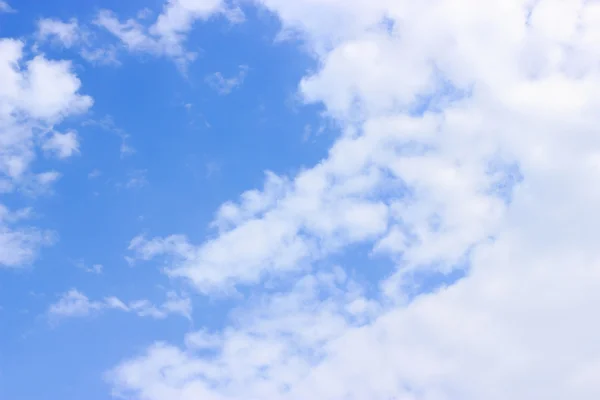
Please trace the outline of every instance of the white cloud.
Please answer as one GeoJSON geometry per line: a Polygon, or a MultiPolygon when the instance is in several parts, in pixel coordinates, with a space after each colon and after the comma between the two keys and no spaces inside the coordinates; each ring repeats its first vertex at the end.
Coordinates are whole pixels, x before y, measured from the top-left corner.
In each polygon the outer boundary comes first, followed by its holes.
{"type": "MultiPolygon", "coordinates": [[[[0,93],[0,178],[16,184],[27,175],[29,166],[35,157],[34,147],[36,137],[40,131],[43,136],[68,116],[85,112],[92,104],[91,97],[78,94],[81,85],[80,80],[71,72],[71,64],[66,61],[51,61],[40,55],[28,61],[23,60],[23,42],[9,39],[1,39],[0,44],[0,73],[3,83],[0,93]]],[[[49,146],[66,143],[58,137],[49,146]]],[[[60,154],[70,151],[63,146],[60,154]]],[[[71,138],[71,134],[62,138],[71,138]]]]}
{"type": "Polygon", "coordinates": [[[102,172],[98,169],[94,169],[89,173],[88,174],[88,178],[91,179],[95,179],[101,176],[102,174],[102,172]]]}
{"type": "Polygon", "coordinates": [[[53,304],[49,307],[48,313],[53,317],[59,318],[70,317],[82,317],[90,315],[93,312],[103,309],[108,303],[90,301],[87,296],[76,290],[73,289],[63,294],[57,303],[53,304]]]}
{"type": "Polygon", "coordinates": [[[138,19],[129,19],[122,23],[112,11],[102,10],[97,17],[94,24],[105,29],[118,38],[129,51],[150,53],[159,56],[165,56],[173,58],[182,66],[195,58],[195,53],[186,50],[184,45],[187,35],[196,21],[204,21],[214,16],[223,15],[233,23],[243,22],[243,12],[237,7],[229,8],[223,0],[168,0],[154,23],[148,26],[143,23],[148,16],[147,12],[142,9],[142,15],[138,15],[138,19]]]}
{"type": "Polygon", "coordinates": [[[9,5],[6,1],[2,0],[0,0],[0,13],[13,13],[17,11],[9,5]]]}
{"type": "Polygon", "coordinates": [[[54,19],[45,18],[38,21],[38,27],[37,36],[40,41],[53,40],[59,43],[64,47],[69,48],[76,44],[81,38],[79,25],[77,20],[73,19],[67,22],[54,19]]]}
{"type": "Polygon", "coordinates": [[[103,265],[99,264],[94,264],[90,265],[86,264],[84,260],[79,260],[73,263],[78,268],[88,273],[96,274],[98,275],[102,274],[104,269],[103,265]]]}
{"type": "Polygon", "coordinates": [[[30,227],[20,227],[16,228],[3,225],[0,225],[0,262],[0,267],[5,267],[14,268],[29,264],[36,258],[40,248],[44,246],[51,245],[55,240],[55,235],[49,231],[45,231],[30,227]]]}
{"type": "Polygon", "coordinates": [[[53,244],[56,240],[56,234],[50,231],[38,229],[34,227],[22,225],[22,221],[32,218],[32,210],[29,208],[12,211],[0,203],[0,268],[17,268],[31,263],[36,258],[40,248],[53,244]]]}
{"type": "Polygon", "coordinates": [[[182,297],[174,292],[167,292],[167,300],[159,306],[156,306],[147,300],[140,300],[130,303],[129,307],[131,311],[142,317],[151,317],[155,319],[163,319],[169,316],[170,314],[183,316],[188,319],[191,319],[192,307],[191,300],[187,297],[182,297]]]}
{"type": "Polygon", "coordinates": [[[49,138],[43,143],[42,148],[43,150],[54,154],[61,159],[67,158],[79,152],[79,143],[77,133],[73,131],[70,131],[65,133],[52,132],[49,138]]]}
{"type": "Polygon", "coordinates": [[[341,272],[333,271],[302,278],[294,286],[290,293],[252,300],[251,305],[238,310],[238,328],[220,332],[211,332],[204,329],[185,335],[186,350],[182,350],[163,344],[158,344],[149,349],[147,354],[137,359],[124,363],[108,374],[118,393],[134,394],[140,398],[161,399],[161,393],[177,394],[182,392],[182,399],[195,398],[221,398],[211,388],[229,393],[232,398],[275,398],[276,389],[299,382],[310,372],[310,366],[327,353],[322,346],[336,339],[351,327],[346,318],[359,319],[367,314],[344,312],[343,305],[354,303],[362,298],[354,283],[341,272]],[[329,296],[327,301],[320,302],[319,298],[325,295],[329,296]],[[161,370],[170,372],[159,378],[161,370]],[[208,353],[205,360],[198,355],[208,353]],[[146,386],[146,382],[153,382],[152,386],[146,386]],[[140,392],[128,393],[133,389],[140,392]]]}
{"type": "Polygon", "coordinates": [[[300,89],[306,101],[321,102],[345,130],[324,161],[291,179],[269,176],[264,190],[247,192],[237,204],[225,203],[215,218],[216,236],[196,246],[180,236],[134,240],[130,248],[138,258],[174,255],[171,275],[183,277],[204,292],[220,291],[305,269],[313,262],[362,242],[387,255],[396,265],[372,299],[346,279],[307,275],[289,294],[266,295],[264,302],[238,310],[230,326],[221,332],[201,333],[197,341],[202,351],[194,351],[194,340],[188,338],[189,349],[157,343],[142,355],[123,362],[107,375],[118,393],[145,400],[188,399],[412,399],[596,399],[599,395],[599,325],[594,318],[600,280],[600,256],[595,238],[599,224],[600,179],[599,88],[600,5],[596,2],[547,0],[474,1],[261,0],[280,17],[285,29],[299,31],[318,58],[320,69],[300,82],[300,89]],[[461,268],[466,277],[438,290],[414,294],[412,281],[431,272],[444,274],[461,268]],[[496,190],[510,184],[506,171],[515,164],[524,180],[513,189],[510,202],[496,190]]]}
{"type": "Polygon", "coordinates": [[[147,185],[148,183],[146,175],[147,175],[147,170],[134,170],[129,173],[127,181],[124,186],[129,189],[138,189],[143,187],[147,185]]]}
{"type": "Polygon", "coordinates": [[[171,314],[180,315],[186,318],[191,320],[192,308],[192,304],[190,298],[186,296],[183,297],[174,292],[167,292],[167,300],[161,305],[162,311],[165,315],[171,314]]]}
{"type": "Polygon", "coordinates": [[[142,20],[146,19],[152,16],[153,15],[153,11],[152,10],[148,8],[145,8],[138,11],[137,15],[137,19],[142,20]]]}
{"type": "Polygon", "coordinates": [[[167,51],[157,40],[147,35],[144,26],[135,20],[130,19],[123,23],[119,21],[115,14],[107,10],[103,10],[98,15],[94,23],[99,26],[107,30],[114,35],[131,51],[135,51],[148,52],[160,54],[167,51]]]}
{"type": "Polygon", "coordinates": [[[110,115],[107,115],[102,118],[98,120],[88,120],[83,123],[84,126],[96,126],[106,131],[116,135],[120,138],[121,143],[119,149],[121,158],[124,158],[135,153],[136,151],[134,147],[129,143],[130,135],[122,129],[118,127],[115,123],[113,119],[110,115]]]}
{"type": "Polygon", "coordinates": [[[230,93],[236,88],[243,84],[249,67],[245,65],[241,65],[237,68],[239,69],[238,74],[230,78],[225,78],[220,72],[216,72],[210,75],[205,79],[208,85],[222,95],[225,95],[230,93]]]}
{"type": "Polygon", "coordinates": [[[117,66],[121,64],[117,57],[117,48],[114,46],[105,46],[107,47],[93,48],[83,48],[80,52],[80,56],[91,64],[100,65],[117,66]]]}
{"type": "Polygon", "coordinates": [[[246,18],[246,17],[243,11],[239,6],[233,5],[223,11],[223,13],[225,17],[230,23],[235,24],[239,24],[245,22],[246,18]]]}
{"type": "Polygon", "coordinates": [[[58,171],[48,171],[42,173],[36,174],[33,181],[34,185],[31,188],[35,190],[39,190],[43,191],[50,187],[50,185],[59,179],[61,175],[58,171]]]}
{"type": "Polygon", "coordinates": [[[88,268],[88,272],[91,272],[97,274],[101,274],[103,271],[103,266],[100,264],[95,264],[88,268]]]}
{"type": "Polygon", "coordinates": [[[157,306],[145,299],[133,301],[127,304],[118,298],[113,296],[97,301],[91,301],[87,296],[75,289],[72,289],[61,295],[60,299],[55,303],[50,305],[48,309],[48,315],[54,322],[65,318],[86,317],[96,313],[103,312],[109,310],[116,310],[128,313],[132,313],[142,317],[149,317],[155,319],[164,319],[171,315],[179,315],[189,319],[191,318],[192,307],[190,299],[186,296],[180,295],[174,292],[168,292],[166,301],[157,306]]]}
{"type": "Polygon", "coordinates": [[[186,335],[185,339],[185,343],[188,348],[199,350],[212,349],[217,349],[221,346],[223,342],[221,338],[218,334],[211,333],[205,330],[201,330],[199,331],[193,332],[186,335]]]}
{"type": "Polygon", "coordinates": [[[113,309],[117,309],[123,311],[129,311],[129,307],[118,298],[113,296],[105,299],[104,304],[105,304],[107,308],[113,309]]]}
{"type": "Polygon", "coordinates": [[[116,45],[98,45],[95,35],[84,25],[80,26],[78,20],[74,18],[66,22],[55,19],[46,18],[38,20],[38,29],[36,35],[39,43],[49,42],[59,44],[65,48],[71,48],[78,47],[80,56],[85,60],[90,63],[97,66],[119,66],[120,62],[117,57],[118,49],[116,45]]]}

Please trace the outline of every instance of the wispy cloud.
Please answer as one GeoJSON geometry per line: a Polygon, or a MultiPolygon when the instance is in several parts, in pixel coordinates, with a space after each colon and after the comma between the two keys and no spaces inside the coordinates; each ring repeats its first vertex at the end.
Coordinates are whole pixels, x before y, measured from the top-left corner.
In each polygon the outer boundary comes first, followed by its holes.
{"type": "Polygon", "coordinates": [[[51,40],[56,42],[67,48],[69,48],[73,46],[81,40],[81,32],[77,19],[72,19],[67,22],[65,22],[55,19],[44,18],[38,21],[38,27],[37,36],[38,40],[43,41],[51,40]]]}
{"type": "Polygon", "coordinates": [[[129,189],[138,189],[143,187],[148,184],[147,175],[147,171],[143,169],[135,170],[128,173],[128,177],[126,182],[125,182],[124,186],[129,189]]]}
{"type": "Polygon", "coordinates": [[[102,274],[104,269],[103,265],[99,264],[94,264],[90,265],[86,264],[84,260],[79,260],[74,262],[74,265],[78,268],[88,273],[90,273],[98,275],[102,274]]]}
{"type": "Polygon", "coordinates": [[[0,13],[14,13],[17,11],[12,7],[11,7],[9,3],[4,0],[0,0],[0,13]]]}
{"type": "Polygon", "coordinates": [[[229,78],[225,78],[220,72],[216,72],[206,77],[206,81],[208,85],[220,94],[225,95],[230,94],[233,90],[242,85],[246,77],[248,70],[248,66],[244,65],[240,65],[238,68],[238,73],[234,76],[229,78]]]}
{"type": "Polygon", "coordinates": [[[88,178],[90,179],[94,179],[99,177],[103,174],[102,173],[99,169],[95,169],[88,173],[88,178]]]}
{"type": "Polygon", "coordinates": [[[55,303],[51,304],[48,309],[48,316],[53,324],[65,318],[80,318],[90,316],[110,310],[114,310],[133,314],[143,317],[149,317],[155,319],[162,319],[166,318],[170,315],[179,315],[189,319],[191,318],[192,307],[190,299],[186,296],[181,296],[174,292],[168,292],[165,301],[158,306],[145,299],[133,301],[126,303],[114,296],[104,298],[103,300],[92,301],[83,293],[75,289],[71,289],[60,296],[59,300],[55,303]]]}
{"type": "Polygon", "coordinates": [[[88,119],[81,124],[84,126],[96,126],[106,131],[114,134],[120,138],[120,145],[119,149],[121,158],[124,158],[135,153],[136,152],[135,148],[131,146],[130,141],[130,136],[127,132],[120,128],[116,125],[113,119],[109,114],[100,119],[88,119]]]}
{"type": "Polygon", "coordinates": [[[238,7],[230,7],[224,0],[193,1],[169,0],[154,22],[148,25],[146,21],[152,14],[146,9],[141,10],[136,19],[126,19],[123,23],[114,12],[107,10],[100,10],[94,22],[97,26],[105,29],[117,38],[124,47],[131,52],[148,53],[158,56],[165,56],[174,59],[184,71],[189,62],[195,59],[196,54],[186,49],[185,44],[187,36],[196,21],[205,21],[214,16],[223,16],[232,23],[241,23],[245,19],[243,11],[238,7]]]}

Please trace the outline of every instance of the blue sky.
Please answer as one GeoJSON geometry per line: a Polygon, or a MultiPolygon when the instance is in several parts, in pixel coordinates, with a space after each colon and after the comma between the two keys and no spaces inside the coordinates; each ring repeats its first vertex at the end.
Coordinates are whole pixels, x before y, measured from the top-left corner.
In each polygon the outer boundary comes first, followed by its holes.
{"type": "MultiPolygon", "coordinates": [[[[163,235],[178,231],[199,242],[211,233],[208,226],[218,205],[248,189],[262,185],[265,170],[290,174],[303,165],[311,165],[325,154],[334,133],[320,114],[320,107],[304,107],[297,98],[296,86],[300,78],[316,64],[293,43],[273,43],[280,25],[275,16],[248,7],[244,24],[234,24],[219,18],[195,29],[188,40],[202,55],[182,73],[172,60],[125,53],[119,55],[119,65],[95,66],[80,57],[77,49],[65,49],[57,42],[40,43],[38,50],[53,59],[70,59],[82,85],[81,92],[93,97],[95,103],[87,114],[65,120],[61,128],[78,130],[81,153],[64,162],[36,159],[35,170],[60,167],[62,177],[47,194],[27,196],[20,193],[3,194],[3,202],[14,207],[34,207],[36,225],[57,232],[58,241],[43,251],[35,263],[19,271],[3,270],[0,285],[0,326],[0,397],[16,399],[105,399],[110,397],[101,374],[126,353],[155,340],[178,341],[191,327],[221,327],[231,302],[211,301],[195,296],[194,323],[178,316],[156,321],[109,313],[87,319],[48,324],[47,307],[62,293],[74,287],[92,298],[101,298],[110,293],[126,299],[146,298],[159,303],[164,298],[164,287],[173,285],[155,266],[129,266],[124,257],[128,243],[136,234],[163,235]],[[207,83],[206,78],[217,71],[227,78],[238,76],[242,64],[248,68],[245,78],[229,94],[222,94],[207,83]],[[87,272],[81,265],[90,268],[97,263],[103,267],[101,274],[87,272]],[[306,126],[316,132],[323,125],[322,133],[306,136],[306,126]],[[120,152],[124,141],[133,152],[120,152]],[[144,180],[128,187],[133,178],[144,180]],[[35,375],[36,385],[27,383],[35,375]]],[[[14,5],[17,13],[0,15],[0,36],[23,39],[26,53],[34,54],[36,23],[41,18],[90,20],[100,8],[111,9],[125,17],[146,6],[160,13],[161,2],[76,3],[68,1],[45,3],[24,1],[14,5]]],[[[99,37],[99,45],[111,38],[99,37]]]]}
{"type": "Polygon", "coordinates": [[[363,400],[598,399],[600,366],[599,326],[591,317],[597,303],[600,265],[596,239],[600,173],[597,106],[600,102],[600,7],[596,2],[544,0],[537,1],[233,0],[72,1],[0,0],[0,399],[257,400],[363,400]]]}

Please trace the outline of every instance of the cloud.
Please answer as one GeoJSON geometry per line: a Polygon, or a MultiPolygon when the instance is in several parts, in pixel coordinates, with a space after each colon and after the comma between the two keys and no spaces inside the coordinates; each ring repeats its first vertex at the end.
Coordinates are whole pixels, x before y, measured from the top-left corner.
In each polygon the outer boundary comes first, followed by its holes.
{"type": "Polygon", "coordinates": [[[117,47],[110,45],[109,46],[97,48],[83,48],[80,52],[80,56],[91,64],[98,65],[118,66],[121,64],[117,57],[117,47]]]}
{"type": "MultiPolygon", "coordinates": [[[[67,117],[85,112],[92,104],[91,97],[78,94],[81,85],[80,81],[71,71],[71,64],[66,61],[51,61],[39,55],[23,64],[23,42],[3,38],[0,42],[1,55],[0,60],[0,72],[4,82],[0,95],[2,110],[0,114],[0,135],[2,139],[0,146],[0,177],[16,183],[26,175],[29,166],[34,158],[34,148],[36,132],[44,134],[67,117]]],[[[50,146],[64,144],[69,140],[72,145],[73,133],[66,136],[53,136],[55,141],[49,141],[50,146]]],[[[69,153],[68,149],[64,147],[61,151],[69,153]]]]}
{"type": "MultiPolygon", "coordinates": [[[[28,225],[24,225],[23,221],[31,218],[33,215],[32,209],[28,208],[13,211],[0,203],[0,268],[20,268],[31,264],[36,258],[41,248],[52,245],[57,239],[57,235],[53,231],[36,228],[28,225]]],[[[43,175],[39,179],[42,181],[48,180],[43,175]]],[[[47,182],[41,182],[42,186],[47,182]]]]}
{"type": "Polygon", "coordinates": [[[92,64],[98,66],[119,66],[120,62],[117,57],[118,49],[116,45],[108,45],[98,44],[96,36],[92,30],[86,25],[80,25],[77,19],[73,18],[66,22],[60,20],[48,18],[38,19],[38,27],[36,35],[39,44],[48,42],[60,45],[65,48],[78,48],[79,54],[83,59],[92,64]]]}
{"type": "MultiPolygon", "coordinates": [[[[292,289],[265,294],[261,301],[236,310],[227,329],[199,334],[197,351],[190,335],[187,348],[160,343],[116,366],[106,377],[120,395],[146,400],[187,399],[464,399],[596,399],[600,394],[596,377],[600,371],[599,324],[592,318],[598,298],[600,260],[596,239],[600,173],[598,127],[599,86],[600,4],[582,1],[377,1],[264,0],[260,3],[278,15],[285,30],[299,32],[321,67],[300,82],[299,89],[306,102],[320,102],[344,130],[323,161],[291,178],[268,174],[263,189],[246,192],[239,201],[223,204],[214,219],[215,236],[197,245],[180,235],[132,240],[130,248],[137,259],[171,256],[169,274],[183,279],[209,294],[243,285],[264,283],[266,277],[299,279],[292,289]],[[324,274],[329,254],[350,253],[358,243],[387,258],[393,266],[373,294],[341,274],[324,274]],[[435,276],[459,273],[460,280],[445,279],[443,286],[423,291],[435,276]],[[517,182],[508,178],[516,168],[521,179],[517,182]]],[[[358,266],[368,274],[369,263],[358,266]]]]}
{"type": "Polygon", "coordinates": [[[125,188],[130,189],[138,189],[143,187],[148,184],[147,175],[147,170],[135,170],[128,173],[128,178],[125,184],[124,183],[125,188]]]}
{"type": "Polygon", "coordinates": [[[42,189],[44,189],[48,187],[53,183],[59,179],[61,175],[59,172],[55,171],[49,171],[41,173],[40,173],[34,176],[35,180],[37,184],[36,186],[42,189]]]}
{"type": "Polygon", "coordinates": [[[80,28],[77,20],[72,18],[69,22],[65,22],[54,19],[45,18],[38,21],[38,27],[37,36],[40,41],[53,40],[59,43],[64,47],[69,48],[76,44],[81,39],[80,32],[80,28]]]}
{"type": "Polygon", "coordinates": [[[110,115],[107,115],[102,118],[98,120],[91,119],[83,122],[82,126],[96,126],[108,132],[112,133],[116,135],[120,138],[121,143],[119,149],[121,158],[124,158],[135,153],[136,151],[134,147],[129,143],[130,135],[122,129],[118,127],[115,123],[113,119],[110,115]]]}
{"type": "Polygon", "coordinates": [[[127,304],[116,297],[108,297],[103,300],[92,301],[85,295],[76,289],[72,289],[61,295],[60,299],[55,303],[50,305],[48,309],[48,316],[55,322],[61,319],[68,318],[78,318],[90,316],[94,314],[110,310],[116,310],[128,313],[132,313],[142,317],[149,317],[155,319],[164,319],[171,315],[180,315],[188,319],[191,318],[192,307],[190,299],[185,296],[181,296],[174,292],[168,292],[166,301],[160,305],[156,306],[146,299],[133,301],[127,304]]]}
{"type": "Polygon", "coordinates": [[[0,0],[0,13],[13,13],[17,11],[9,5],[6,1],[2,0],[0,0]]]}
{"type": "Polygon", "coordinates": [[[191,319],[192,306],[191,301],[188,297],[181,297],[174,292],[167,292],[167,299],[163,304],[158,307],[155,306],[147,300],[141,300],[130,303],[129,309],[142,317],[151,317],[155,319],[163,319],[171,314],[183,316],[188,319],[191,319]]]}
{"type": "Polygon", "coordinates": [[[244,18],[241,9],[228,7],[223,0],[168,0],[153,24],[147,25],[143,22],[149,17],[147,12],[143,10],[142,15],[138,15],[138,19],[129,19],[122,23],[112,11],[102,9],[95,20],[95,25],[102,27],[119,39],[123,46],[132,52],[148,53],[158,56],[164,56],[172,58],[178,62],[182,67],[195,58],[195,53],[186,50],[184,45],[187,35],[196,21],[205,21],[214,16],[223,15],[233,23],[242,22],[244,18]]]}
{"type": "Polygon", "coordinates": [[[53,244],[56,240],[56,234],[50,231],[28,226],[15,226],[15,222],[22,218],[12,219],[19,212],[13,213],[0,204],[0,210],[6,213],[0,216],[0,268],[15,268],[30,264],[36,258],[40,248],[53,244]]]}
{"type": "Polygon", "coordinates": [[[321,347],[337,339],[351,327],[350,319],[357,321],[368,317],[368,312],[354,310],[348,306],[364,300],[360,292],[354,288],[355,283],[348,279],[341,269],[335,269],[299,279],[289,293],[255,299],[239,311],[238,327],[222,332],[215,332],[204,329],[190,333],[185,338],[185,350],[163,344],[155,344],[141,357],[124,363],[108,373],[108,378],[119,394],[132,394],[141,398],[162,399],[161,393],[184,393],[183,399],[205,396],[219,398],[214,390],[227,390],[233,398],[242,398],[245,385],[249,398],[276,398],[277,387],[284,388],[302,380],[310,371],[311,366],[327,353],[321,347]],[[161,370],[170,371],[163,377],[159,377],[161,370]],[[320,302],[319,298],[327,295],[327,301],[320,302]],[[153,382],[152,387],[146,387],[146,382],[153,382]],[[208,354],[203,360],[198,354],[208,354]],[[172,380],[176,375],[182,378],[172,380]]]}
{"type": "Polygon", "coordinates": [[[94,169],[89,173],[88,174],[88,178],[90,179],[94,179],[99,177],[103,174],[102,173],[99,169],[94,169]]]}
{"type": "Polygon", "coordinates": [[[220,94],[225,95],[230,93],[236,88],[243,84],[247,74],[248,66],[244,65],[240,65],[238,68],[239,70],[237,75],[230,78],[225,78],[220,72],[216,72],[206,77],[206,81],[208,85],[220,94]]]}
{"type": "Polygon", "coordinates": [[[112,307],[112,303],[94,302],[90,301],[85,295],[75,289],[71,289],[66,293],[62,295],[58,302],[50,306],[48,312],[52,317],[82,317],[90,315],[92,312],[100,310],[104,308],[108,305],[112,307]]]}
{"type": "Polygon", "coordinates": [[[146,30],[143,25],[135,20],[130,19],[123,23],[121,23],[113,12],[106,10],[102,10],[98,15],[94,23],[98,26],[103,28],[118,38],[127,49],[131,51],[149,52],[159,54],[168,51],[163,47],[159,41],[147,35],[146,30]]]}
{"type": "Polygon", "coordinates": [[[65,133],[53,132],[49,138],[43,143],[42,148],[44,151],[55,154],[58,158],[62,159],[67,158],[79,152],[79,144],[77,134],[73,130],[65,133]]]}
{"type": "Polygon", "coordinates": [[[84,260],[79,260],[74,263],[76,267],[88,273],[97,274],[97,275],[102,274],[104,269],[103,265],[99,264],[94,264],[90,266],[90,265],[86,264],[84,260]]]}

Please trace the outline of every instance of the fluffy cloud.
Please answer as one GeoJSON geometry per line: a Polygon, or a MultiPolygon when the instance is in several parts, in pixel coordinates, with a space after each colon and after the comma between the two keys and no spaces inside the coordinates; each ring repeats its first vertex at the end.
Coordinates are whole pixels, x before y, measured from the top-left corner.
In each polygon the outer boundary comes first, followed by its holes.
{"type": "Polygon", "coordinates": [[[245,193],[239,202],[223,204],[215,219],[216,237],[196,246],[181,236],[133,240],[130,247],[139,259],[172,256],[171,275],[182,277],[206,293],[306,269],[312,262],[360,243],[368,243],[376,253],[387,254],[396,266],[371,297],[343,275],[315,272],[304,277],[289,293],[265,295],[263,301],[234,312],[231,326],[221,332],[201,332],[188,338],[185,348],[158,343],[139,356],[123,362],[107,375],[119,393],[143,400],[190,399],[408,399],[412,400],[570,398],[597,399],[600,391],[596,377],[600,372],[599,324],[593,319],[600,281],[600,255],[596,241],[600,177],[599,90],[600,4],[581,0],[400,1],[262,0],[262,4],[279,15],[285,30],[300,32],[319,58],[321,69],[301,81],[300,90],[308,102],[321,102],[345,129],[325,160],[291,179],[269,175],[264,189],[245,193]],[[415,291],[415,285],[426,284],[431,274],[446,274],[459,268],[465,277],[437,290],[415,291]]]}
{"type": "Polygon", "coordinates": [[[103,300],[95,301],[90,300],[87,296],[75,289],[72,289],[61,295],[60,299],[55,303],[50,305],[48,312],[48,316],[54,321],[65,318],[86,317],[96,313],[108,310],[118,310],[129,313],[133,313],[141,317],[148,317],[156,319],[163,319],[171,315],[180,315],[188,319],[191,318],[192,307],[190,299],[185,296],[181,296],[174,292],[167,292],[167,298],[163,304],[157,306],[145,299],[133,301],[127,304],[116,297],[108,297],[103,300]]]}
{"type": "MultiPolygon", "coordinates": [[[[38,132],[44,134],[66,117],[84,112],[92,105],[92,98],[78,94],[81,84],[71,70],[71,64],[66,61],[51,61],[39,55],[23,64],[23,42],[3,38],[0,42],[1,55],[0,62],[0,70],[4,83],[0,91],[0,101],[2,106],[0,112],[0,136],[2,140],[0,147],[0,177],[15,182],[25,175],[34,157],[34,145],[38,132]]],[[[54,143],[72,142],[72,140],[62,140],[58,136],[54,143]]],[[[74,137],[72,133],[62,139],[74,137]]]]}
{"type": "Polygon", "coordinates": [[[77,20],[73,19],[68,22],[64,22],[59,20],[46,18],[38,20],[38,30],[37,35],[39,40],[43,41],[50,40],[54,40],[67,48],[71,47],[81,39],[79,25],[77,20]]]}
{"type": "Polygon", "coordinates": [[[60,159],[67,158],[79,152],[79,144],[76,132],[70,131],[65,133],[53,132],[47,140],[43,143],[42,148],[45,151],[55,154],[60,159]]]}
{"type": "MultiPolygon", "coordinates": [[[[58,125],[67,117],[85,112],[92,104],[92,98],[79,93],[81,84],[78,78],[73,74],[70,63],[66,61],[50,61],[40,54],[29,61],[23,59],[23,43],[17,40],[0,39],[0,78],[3,83],[0,88],[0,192],[12,191],[18,188],[28,192],[38,192],[44,190],[61,175],[55,171],[44,171],[36,174],[30,170],[36,154],[36,147],[40,142],[42,149],[64,158],[78,151],[76,132],[61,133],[54,131],[53,127],[58,125]]],[[[13,267],[30,262],[34,259],[40,246],[52,243],[55,235],[29,227],[20,227],[0,219],[0,265],[13,267]]]]}

